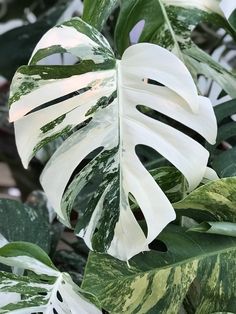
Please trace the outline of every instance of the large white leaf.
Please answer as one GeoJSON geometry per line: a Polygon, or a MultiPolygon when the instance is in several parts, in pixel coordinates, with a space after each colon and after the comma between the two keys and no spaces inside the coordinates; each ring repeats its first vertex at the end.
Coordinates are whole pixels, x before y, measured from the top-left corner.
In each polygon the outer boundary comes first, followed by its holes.
{"type": "Polygon", "coordinates": [[[67,138],[54,154],[46,166],[41,177],[43,187],[50,201],[63,223],[70,226],[70,215],[75,198],[87,188],[90,183],[98,182],[93,194],[86,205],[80,203],[81,216],[76,227],[76,233],[83,238],[90,248],[100,251],[105,251],[122,260],[127,260],[139,252],[148,250],[148,245],[175,216],[173,208],[165,195],[142,164],[135,151],[137,145],[146,145],[155,149],[181,171],[188,181],[190,191],[200,183],[205,172],[209,153],[196,141],[183,133],[164,123],[151,118],[141,112],[139,105],[154,110],[171,118],[192,129],[213,144],[216,136],[216,123],[211,104],[207,98],[198,95],[193,79],[185,66],[176,56],[165,49],[153,44],[137,44],[127,49],[121,60],[116,60],[111,49],[103,36],[80,19],[73,19],[50,30],[41,40],[34,50],[29,66],[20,67],[13,80],[10,101],[10,120],[15,121],[16,141],[19,153],[25,168],[34,154],[44,145],[61,135],[67,138]],[[57,52],[73,54],[80,62],[73,66],[42,66],[43,59],[57,52]],[[138,223],[129,205],[129,193],[135,198],[144,215],[148,231],[146,236],[138,223]],[[81,163],[89,154],[99,148],[95,157],[82,168],[81,163]],[[75,170],[80,163],[81,170],[76,174],[75,170]],[[40,61],[40,65],[35,64],[40,61]]]}
{"type": "Polygon", "coordinates": [[[93,296],[85,292],[75,284],[67,273],[62,273],[57,270],[43,251],[38,247],[29,243],[19,242],[13,242],[0,249],[0,262],[6,265],[17,267],[22,266],[27,270],[33,271],[34,275],[30,273],[23,275],[17,275],[5,272],[0,272],[0,313],[29,314],[37,312],[45,314],[53,313],[62,314],[98,314],[102,312],[84,296],[95,301],[93,296]]]}

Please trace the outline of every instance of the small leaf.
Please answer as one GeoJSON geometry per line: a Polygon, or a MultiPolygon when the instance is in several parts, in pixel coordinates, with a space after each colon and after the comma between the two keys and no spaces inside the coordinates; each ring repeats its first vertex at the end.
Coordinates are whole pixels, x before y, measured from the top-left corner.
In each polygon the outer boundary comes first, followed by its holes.
{"type": "Polygon", "coordinates": [[[236,237],[236,223],[224,222],[203,222],[187,230],[188,231],[199,232],[206,233],[216,234],[229,236],[236,237]]]}
{"type": "Polygon", "coordinates": [[[97,314],[102,312],[98,308],[89,301],[97,302],[96,298],[92,295],[84,291],[74,284],[70,277],[67,273],[61,273],[57,271],[47,255],[38,247],[32,244],[22,242],[7,244],[7,245],[0,249],[0,262],[4,263],[11,266],[16,267],[20,265],[27,270],[33,271],[35,273],[29,272],[24,276],[17,275],[5,272],[0,272],[0,311],[4,313],[13,312],[25,314],[36,312],[53,313],[76,314],[81,311],[86,314],[97,314]]]}

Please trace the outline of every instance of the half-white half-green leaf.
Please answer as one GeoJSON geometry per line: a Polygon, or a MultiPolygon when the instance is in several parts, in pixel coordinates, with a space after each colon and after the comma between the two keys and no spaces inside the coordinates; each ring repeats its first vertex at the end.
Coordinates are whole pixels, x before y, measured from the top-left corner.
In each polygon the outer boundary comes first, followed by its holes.
{"type": "Polygon", "coordinates": [[[90,300],[96,303],[95,297],[79,288],[72,280],[68,274],[59,272],[54,266],[44,251],[35,245],[24,242],[13,242],[0,248],[0,262],[6,265],[25,269],[27,273],[23,275],[17,275],[6,272],[0,272],[0,313],[22,314],[41,313],[75,314],[79,313],[84,314],[97,314],[102,313],[90,300]]]}
{"type": "Polygon", "coordinates": [[[228,19],[230,24],[231,24],[235,31],[236,31],[236,2],[231,0],[222,0],[220,4],[220,6],[225,15],[226,18],[228,19]]]}
{"type": "Polygon", "coordinates": [[[19,68],[13,80],[10,98],[10,120],[15,121],[16,143],[23,163],[26,168],[33,155],[44,145],[60,136],[66,138],[47,164],[41,176],[42,185],[51,203],[63,223],[70,227],[70,216],[75,198],[87,188],[97,182],[90,199],[86,205],[81,204],[79,221],[76,226],[76,233],[83,238],[91,249],[109,254],[122,260],[127,260],[139,252],[148,250],[148,246],[168,223],[175,218],[175,213],[168,199],[138,158],[135,150],[138,144],[151,147],[168,160],[186,177],[190,191],[198,185],[205,174],[208,157],[207,150],[187,135],[160,121],[153,119],[142,112],[142,106],[163,114],[192,129],[213,144],[216,137],[216,120],[209,99],[198,95],[197,89],[189,72],[185,66],[174,54],[159,46],[145,43],[134,45],[126,50],[121,60],[116,60],[110,47],[105,38],[93,28],[81,20],[76,18],[52,29],[41,39],[34,51],[29,65],[19,68]],[[69,53],[78,58],[78,63],[72,66],[43,66],[43,59],[55,53],[69,53]],[[130,207],[129,200],[130,193],[142,210],[147,226],[147,236],[143,232],[130,207]],[[93,151],[95,156],[83,167],[81,163],[93,151]]]}

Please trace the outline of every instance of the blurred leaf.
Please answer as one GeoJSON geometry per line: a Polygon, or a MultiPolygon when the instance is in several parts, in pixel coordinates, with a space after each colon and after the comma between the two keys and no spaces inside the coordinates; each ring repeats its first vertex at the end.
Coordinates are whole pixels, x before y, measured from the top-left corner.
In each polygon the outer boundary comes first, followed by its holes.
{"type": "Polygon", "coordinates": [[[103,27],[108,18],[118,3],[118,0],[85,0],[84,3],[84,8],[83,17],[82,15],[83,20],[93,26],[99,30],[102,30],[103,27]]]}
{"type": "Polygon", "coordinates": [[[236,237],[236,223],[224,222],[203,222],[201,223],[188,229],[187,231],[215,234],[236,237]]]}
{"type": "Polygon", "coordinates": [[[22,26],[9,31],[1,35],[0,36],[0,74],[10,80],[18,67],[23,64],[27,64],[31,54],[35,46],[44,33],[53,26],[54,26],[66,7],[68,5],[66,1],[61,1],[60,3],[50,10],[43,16],[36,21],[35,23],[22,26]]]}
{"type": "Polygon", "coordinates": [[[214,109],[218,124],[220,124],[226,117],[230,117],[232,115],[236,113],[236,99],[235,99],[228,101],[218,105],[214,107],[214,109]]]}
{"type": "Polygon", "coordinates": [[[216,156],[213,160],[212,165],[215,170],[221,178],[225,177],[229,177],[236,176],[236,147],[231,148],[233,149],[229,149],[221,153],[220,155],[216,156]]]}
{"type": "Polygon", "coordinates": [[[41,212],[19,202],[14,200],[0,199],[0,232],[9,242],[16,241],[27,241],[38,245],[47,252],[49,252],[50,246],[50,238],[48,221],[44,217],[41,212]]]}

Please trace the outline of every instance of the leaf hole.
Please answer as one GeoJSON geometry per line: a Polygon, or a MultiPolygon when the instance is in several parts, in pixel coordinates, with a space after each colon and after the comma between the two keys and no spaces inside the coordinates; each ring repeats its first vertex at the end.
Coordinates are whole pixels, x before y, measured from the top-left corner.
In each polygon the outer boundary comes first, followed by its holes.
{"type": "Polygon", "coordinates": [[[162,241],[158,239],[153,240],[149,245],[149,247],[152,251],[153,250],[161,252],[167,252],[168,250],[166,244],[162,241]]]}
{"type": "Polygon", "coordinates": [[[130,43],[133,44],[134,44],[138,43],[141,35],[145,26],[145,20],[143,20],[145,19],[141,20],[137,23],[135,25],[131,30],[129,34],[130,43]]]}
{"type": "Polygon", "coordinates": [[[98,147],[98,148],[94,150],[85,157],[78,165],[74,170],[69,180],[65,189],[65,191],[68,187],[73,181],[82,169],[89,164],[89,162],[97,156],[103,149],[103,147],[98,147]]]}
{"type": "Polygon", "coordinates": [[[63,302],[63,299],[59,291],[57,291],[57,295],[56,293],[57,299],[61,302],[63,302]]]}
{"type": "Polygon", "coordinates": [[[47,292],[38,292],[38,295],[45,296],[47,295],[47,292]]]}
{"type": "Polygon", "coordinates": [[[132,211],[134,215],[134,216],[138,223],[145,235],[146,237],[147,235],[147,230],[148,230],[146,221],[144,216],[143,213],[139,207],[139,206],[134,196],[130,193],[129,194],[129,204],[132,211]]]}
{"type": "Polygon", "coordinates": [[[62,53],[55,53],[40,60],[35,64],[40,65],[51,65],[49,66],[56,65],[72,65],[76,64],[79,60],[78,57],[76,57],[70,53],[68,52],[64,52],[62,53]]]}
{"type": "Polygon", "coordinates": [[[205,143],[205,139],[199,134],[195,131],[193,130],[189,127],[176,120],[175,119],[164,114],[159,112],[160,111],[155,110],[143,105],[137,105],[136,107],[138,111],[151,118],[166,124],[182,132],[201,143],[205,143]]]}
{"type": "Polygon", "coordinates": [[[76,225],[77,221],[79,217],[79,213],[73,209],[72,209],[70,213],[70,223],[72,228],[74,229],[76,225]]]}
{"type": "Polygon", "coordinates": [[[82,94],[90,90],[92,88],[89,86],[87,87],[85,87],[78,90],[73,91],[67,94],[49,101],[42,104],[33,109],[26,114],[26,116],[30,114],[52,106],[60,103],[67,100],[82,94]]]}
{"type": "Polygon", "coordinates": [[[54,307],[53,310],[53,314],[60,314],[58,312],[54,307]]]}
{"type": "Polygon", "coordinates": [[[148,78],[149,79],[144,79],[142,80],[148,84],[153,85],[164,87],[165,87],[165,85],[155,80],[148,78]]]}

